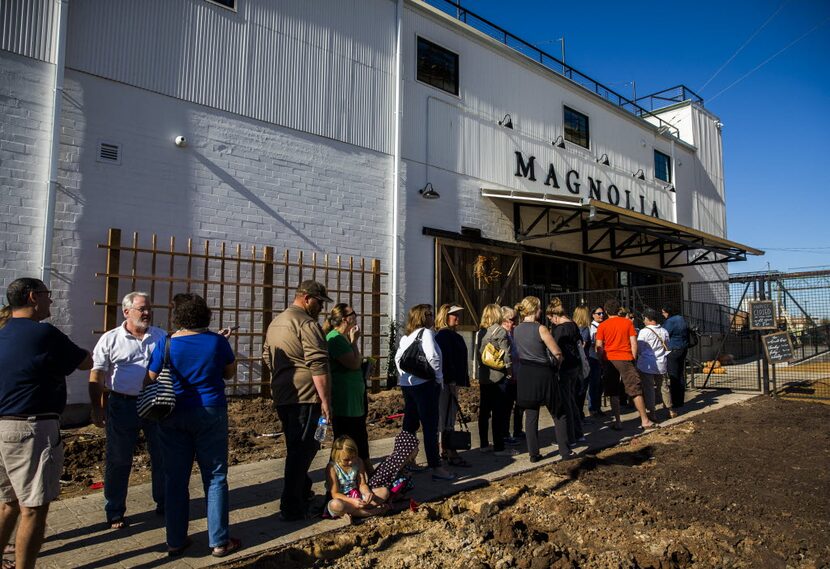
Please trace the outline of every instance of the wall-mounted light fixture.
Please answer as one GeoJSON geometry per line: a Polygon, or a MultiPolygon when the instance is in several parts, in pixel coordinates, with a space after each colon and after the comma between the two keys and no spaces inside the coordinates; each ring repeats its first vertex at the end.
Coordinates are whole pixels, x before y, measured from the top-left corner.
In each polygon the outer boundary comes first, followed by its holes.
{"type": "Polygon", "coordinates": [[[605,153],[595,161],[597,161],[597,163],[604,165],[609,167],[610,163],[607,153],[605,153]]]}
{"type": "Polygon", "coordinates": [[[436,191],[434,189],[431,183],[428,182],[423,188],[419,190],[419,194],[425,199],[436,199],[440,198],[440,194],[436,191]]]}
{"type": "Polygon", "coordinates": [[[668,184],[664,186],[664,189],[670,192],[676,193],[675,186],[674,188],[673,184],[668,184]]]}
{"type": "Polygon", "coordinates": [[[178,147],[183,148],[187,146],[188,142],[185,136],[179,135],[174,138],[174,144],[178,147]]]}
{"type": "Polygon", "coordinates": [[[553,146],[563,149],[567,148],[566,147],[563,136],[559,135],[552,143],[553,146]]]}
{"type": "Polygon", "coordinates": [[[596,217],[597,211],[595,206],[590,206],[589,209],[588,219],[589,221],[593,221],[596,217]]]}
{"type": "Polygon", "coordinates": [[[645,177],[643,169],[639,169],[638,171],[633,174],[633,178],[634,177],[640,180],[645,180],[645,177]]]}
{"type": "Polygon", "coordinates": [[[510,114],[506,114],[502,120],[498,121],[499,126],[503,126],[506,128],[513,129],[512,116],[511,118],[510,114]]]}

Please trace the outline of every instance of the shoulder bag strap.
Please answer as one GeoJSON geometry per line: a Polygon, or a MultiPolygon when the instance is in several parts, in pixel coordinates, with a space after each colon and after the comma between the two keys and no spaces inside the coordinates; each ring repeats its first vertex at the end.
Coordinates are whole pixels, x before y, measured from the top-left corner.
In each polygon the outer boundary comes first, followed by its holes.
{"type": "Polygon", "coordinates": [[[170,360],[170,346],[172,337],[171,333],[166,336],[165,349],[165,353],[164,355],[162,369],[169,366],[170,360]]]}
{"type": "Polygon", "coordinates": [[[656,336],[662,345],[665,351],[668,352],[670,351],[667,346],[667,345],[663,339],[651,328],[650,327],[646,327],[650,332],[656,336]]]}
{"type": "Polygon", "coordinates": [[[450,390],[450,396],[452,400],[456,405],[457,409],[457,415],[459,422],[465,430],[469,430],[467,424],[467,420],[461,409],[461,407],[454,393],[450,390]]]}

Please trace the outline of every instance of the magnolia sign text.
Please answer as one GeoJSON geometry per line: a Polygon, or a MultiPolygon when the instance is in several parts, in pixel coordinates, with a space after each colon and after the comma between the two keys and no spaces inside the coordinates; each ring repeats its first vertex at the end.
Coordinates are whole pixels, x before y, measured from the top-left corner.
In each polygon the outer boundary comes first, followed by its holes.
{"type": "MultiPolygon", "coordinates": [[[[631,210],[646,214],[649,208],[648,214],[656,218],[660,218],[657,203],[652,200],[650,204],[646,204],[646,196],[642,195],[632,196],[631,190],[625,190],[621,192],[615,184],[609,184],[603,189],[601,180],[588,176],[588,197],[594,199],[631,210]]],[[[526,161],[521,151],[515,151],[516,163],[515,176],[525,178],[531,181],[537,181],[535,174],[535,156],[530,156],[526,161]]],[[[571,194],[579,195],[581,186],[579,171],[572,169],[565,174],[564,180],[566,188],[571,194]]],[[[549,164],[543,184],[560,190],[559,178],[553,164],[549,164]]]]}

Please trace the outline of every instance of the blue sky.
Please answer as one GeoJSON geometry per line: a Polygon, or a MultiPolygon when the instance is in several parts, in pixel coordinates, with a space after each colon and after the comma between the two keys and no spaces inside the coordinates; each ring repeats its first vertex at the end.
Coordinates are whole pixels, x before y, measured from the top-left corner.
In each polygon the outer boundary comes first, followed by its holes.
{"type": "Polygon", "coordinates": [[[565,36],[567,63],[624,95],[631,95],[630,81],[635,81],[638,97],[683,83],[705,99],[705,107],[719,116],[724,125],[723,133],[729,239],[766,250],[766,255],[730,265],[730,272],[765,270],[810,270],[814,267],[830,268],[830,180],[822,168],[830,162],[830,0],[704,0],[692,3],[633,1],[558,2],[538,0],[462,0],[461,5],[555,56],[560,56],[559,37],[565,36]]]}

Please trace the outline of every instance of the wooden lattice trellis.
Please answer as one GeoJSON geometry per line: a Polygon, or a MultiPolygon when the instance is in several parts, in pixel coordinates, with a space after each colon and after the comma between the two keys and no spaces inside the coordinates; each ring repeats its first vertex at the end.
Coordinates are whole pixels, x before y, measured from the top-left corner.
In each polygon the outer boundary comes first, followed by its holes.
{"type": "Polygon", "coordinates": [[[216,246],[206,239],[198,250],[189,238],[183,251],[177,249],[175,237],[169,238],[169,248],[159,248],[158,235],[152,234],[149,247],[139,245],[139,233],[133,233],[131,244],[122,244],[120,229],[111,228],[106,243],[97,246],[106,250],[106,271],[95,275],[105,279],[105,299],[94,303],[103,307],[103,329],[94,332],[101,333],[117,326],[121,319],[121,298],[130,291],[140,290],[149,293],[154,311],[154,325],[169,329],[172,297],[179,292],[194,292],[203,296],[213,312],[213,328],[217,330],[224,326],[240,326],[230,339],[239,363],[237,377],[227,383],[230,395],[260,394],[270,396],[268,377],[263,377],[261,357],[265,333],[272,318],[292,302],[296,286],[305,279],[314,279],[326,285],[330,296],[337,302],[346,302],[356,311],[362,332],[361,351],[378,362],[370,374],[370,386],[373,392],[380,389],[381,349],[382,321],[387,316],[381,312],[382,278],[380,260],[337,256],[310,254],[285,250],[281,260],[275,259],[275,247],[252,245],[244,254],[242,245],[238,244],[230,250],[223,241],[216,246]]]}

